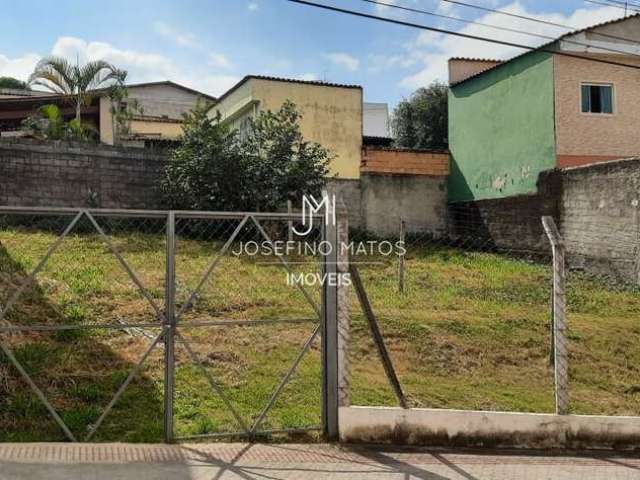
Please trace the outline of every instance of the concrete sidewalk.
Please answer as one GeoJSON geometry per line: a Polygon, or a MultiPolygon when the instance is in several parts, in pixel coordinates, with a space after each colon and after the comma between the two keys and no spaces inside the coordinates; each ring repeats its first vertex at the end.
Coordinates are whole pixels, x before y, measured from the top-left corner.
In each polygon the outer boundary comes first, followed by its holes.
{"type": "Polygon", "coordinates": [[[303,479],[343,479],[347,480],[370,479],[506,479],[640,479],[640,456],[605,453],[576,453],[548,454],[537,452],[455,451],[432,449],[397,449],[308,445],[186,444],[173,446],[126,444],[0,444],[0,480],[77,480],[81,479],[102,480],[136,480],[303,479]]]}

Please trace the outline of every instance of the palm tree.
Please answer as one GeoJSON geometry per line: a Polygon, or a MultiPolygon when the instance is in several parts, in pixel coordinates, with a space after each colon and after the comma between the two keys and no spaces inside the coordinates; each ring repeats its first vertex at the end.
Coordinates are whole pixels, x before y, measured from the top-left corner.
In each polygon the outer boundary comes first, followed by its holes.
{"type": "Polygon", "coordinates": [[[116,85],[123,85],[128,72],[117,69],[114,65],[102,60],[88,62],[82,66],[78,64],[73,65],[64,58],[52,56],[39,61],[29,79],[29,85],[40,85],[56,93],[73,96],[75,100],[76,120],[80,125],[81,119],[81,107],[90,103],[92,90],[102,87],[110,87],[116,85]]]}

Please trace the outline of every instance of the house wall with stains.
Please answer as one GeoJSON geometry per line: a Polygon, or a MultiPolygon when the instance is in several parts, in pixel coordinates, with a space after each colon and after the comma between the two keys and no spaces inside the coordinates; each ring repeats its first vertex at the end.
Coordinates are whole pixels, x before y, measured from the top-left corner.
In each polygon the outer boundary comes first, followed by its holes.
{"type": "Polygon", "coordinates": [[[448,188],[450,202],[501,198],[516,195],[536,193],[536,182],[540,172],[554,168],[556,164],[554,125],[554,83],[552,55],[544,52],[534,52],[515,59],[483,74],[451,87],[449,93],[449,143],[451,155],[451,171],[448,188]]]}

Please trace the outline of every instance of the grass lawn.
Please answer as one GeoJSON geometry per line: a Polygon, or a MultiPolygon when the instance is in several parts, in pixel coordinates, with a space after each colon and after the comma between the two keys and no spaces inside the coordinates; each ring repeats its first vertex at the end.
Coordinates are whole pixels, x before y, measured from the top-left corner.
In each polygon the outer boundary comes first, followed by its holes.
{"type": "MultiPolygon", "coordinates": [[[[550,268],[494,254],[468,252],[442,247],[426,247],[410,251],[407,260],[407,289],[404,295],[397,294],[395,262],[380,257],[381,264],[360,266],[362,276],[404,388],[414,406],[544,412],[553,412],[553,377],[549,364],[550,268]]],[[[299,319],[307,322],[275,325],[184,327],[178,329],[246,423],[252,424],[314,329],[314,312],[299,290],[287,284],[284,269],[270,257],[253,258],[225,255],[181,322],[227,319],[299,319]]],[[[571,273],[568,288],[571,411],[575,413],[640,415],[640,323],[640,296],[636,290],[610,286],[602,280],[571,273]]],[[[94,328],[60,332],[36,332],[2,335],[75,434],[85,435],[135,364],[161,330],[155,328],[122,331],[94,328]]],[[[151,323],[157,321],[154,311],[98,235],[71,233],[39,274],[36,286],[25,293],[6,316],[11,324],[50,324],[151,323]]],[[[94,437],[100,441],[160,441],[162,437],[163,381],[163,345],[159,345],[94,437]]],[[[207,383],[207,378],[189,358],[182,342],[177,343],[175,408],[176,434],[191,435],[239,430],[235,419],[207,383]]],[[[7,360],[0,353],[0,441],[50,441],[63,439],[61,432],[7,360]]],[[[320,425],[320,344],[318,337],[261,427],[266,430],[320,425]]],[[[352,405],[395,405],[354,294],[350,291],[352,328],[352,405]]],[[[0,231],[0,306],[5,303],[55,239],[53,233],[15,228],[0,231]]],[[[165,245],[163,235],[119,232],[110,237],[161,310],[164,306],[165,245]]],[[[180,306],[196,286],[222,242],[179,238],[177,253],[177,299],[180,306]]],[[[297,264],[296,271],[315,271],[317,264],[297,264]]],[[[315,302],[320,300],[319,287],[308,289],[315,302]]]]}

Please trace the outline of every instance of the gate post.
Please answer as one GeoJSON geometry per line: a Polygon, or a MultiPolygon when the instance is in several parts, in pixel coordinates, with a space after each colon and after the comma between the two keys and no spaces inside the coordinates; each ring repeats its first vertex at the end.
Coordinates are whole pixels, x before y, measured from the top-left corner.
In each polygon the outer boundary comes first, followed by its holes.
{"type": "Polygon", "coordinates": [[[569,410],[568,375],[568,359],[566,339],[566,327],[565,312],[566,308],[565,289],[565,246],[562,238],[552,217],[545,215],[542,219],[543,226],[552,246],[553,260],[553,317],[552,322],[555,388],[556,413],[560,415],[568,414],[569,410]]]}
{"type": "Polygon", "coordinates": [[[175,377],[174,373],[175,361],[175,329],[176,325],[175,320],[175,249],[176,245],[175,236],[175,213],[171,211],[167,215],[166,236],[166,264],[165,287],[165,323],[164,327],[165,331],[164,336],[165,353],[164,362],[164,439],[166,443],[172,443],[174,439],[173,425],[174,413],[174,383],[175,377]]]}
{"type": "Polygon", "coordinates": [[[324,226],[324,239],[331,247],[329,253],[323,258],[323,272],[327,275],[323,287],[322,315],[323,389],[323,433],[328,440],[338,440],[338,406],[339,402],[338,347],[338,289],[336,283],[328,279],[336,277],[337,271],[338,249],[338,226],[332,221],[325,221],[324,226]]]}

